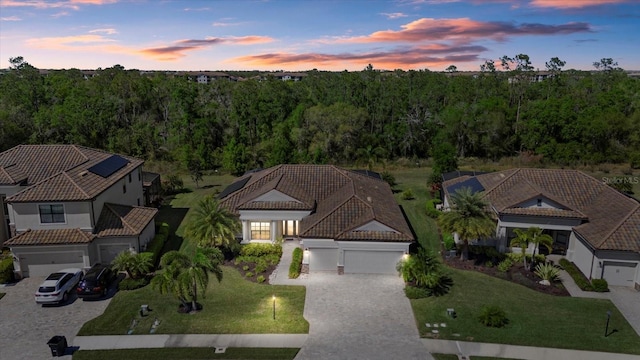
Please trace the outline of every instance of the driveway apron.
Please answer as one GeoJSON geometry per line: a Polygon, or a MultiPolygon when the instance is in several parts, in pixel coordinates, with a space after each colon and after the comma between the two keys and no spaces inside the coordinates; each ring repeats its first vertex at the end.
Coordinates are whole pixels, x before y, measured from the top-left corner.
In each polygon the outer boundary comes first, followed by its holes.
{"type": "Polygon", "coordinates": [[[402,279],[392,275],[373,275],[355,274],[341,275],[325,272],[315,272],[303,281],[307,288],[304,315],[310,324],[309,338],[296,357],[296,360],[323,359],[433,359],[419,337],[409,300],[404,296],[402,279]]]}

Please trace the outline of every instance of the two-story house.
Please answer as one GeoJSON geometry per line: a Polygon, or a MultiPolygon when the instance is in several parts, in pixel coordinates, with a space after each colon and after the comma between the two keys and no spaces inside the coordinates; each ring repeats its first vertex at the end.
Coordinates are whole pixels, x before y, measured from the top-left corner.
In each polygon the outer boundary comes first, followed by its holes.
{"type": "Polygon", "coordinates": [[[155,234],[155,217],[158,209],[144,207],[142,160],[75,145],[19,145],[0,154],[0,195],[3,204],[2,215],[5,219],[0,226],[0,242],[11,249],[14,259],[14,270],[18,277],[39,276],[67,267],[87,268],[97,262],[110,263],[120,251],[131,249],[142,252],[155,234]]]}

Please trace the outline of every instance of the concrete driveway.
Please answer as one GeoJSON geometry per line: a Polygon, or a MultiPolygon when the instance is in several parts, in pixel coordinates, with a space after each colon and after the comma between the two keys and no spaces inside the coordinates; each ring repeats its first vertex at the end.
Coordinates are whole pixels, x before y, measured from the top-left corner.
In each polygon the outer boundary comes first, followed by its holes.
{"type": "Polygon", "coordinates": [[[433,359],[419,337],[409,300],[404,296],[402,279],[392,275],[370,275],[358,274],[338,275],[334,273],[314,272],[300,282],[307,286],[304,316],[310,323],[309,337],[297,356],[297,360],[316,359],[433,359]]]}
{"type": "MultiPolygon", "coordinates": [[[[0,301],[0,359],[24,360],[48,360],[52,358],[50,349],[47,343],[54,335],[64,335],[70,347],[73,343],[73,339],[83,324],[89,320],[103,313],[108,304],[110,299],[95,301],[84,301],[80,299],[73,293],[67,303],[59,306],[55,305],[39,305],[35,303],[34,293],[45,277],[35,277],[25,279],[12,286],[0,287],[0,292],[7,293],[0,301]]],[[[71,359],[70,354],[62,358],[71,359]]],[[[112,296],[113,288],[110,293],[112,296]]]]}
{"type": "Polygon", "coordinates": [[[610,292],[607,294],[609,298],[639,335],[640,335],[640,292],[630,287],[610,286],[610,292]]]}

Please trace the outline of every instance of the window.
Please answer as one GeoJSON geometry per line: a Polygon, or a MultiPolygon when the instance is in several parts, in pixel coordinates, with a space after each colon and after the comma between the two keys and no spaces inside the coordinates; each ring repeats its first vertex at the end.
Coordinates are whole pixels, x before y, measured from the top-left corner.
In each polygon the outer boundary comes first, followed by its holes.
{"type": "Polygon", "coordinates": [[[127,192],[126,184],[123,184],[123,194],[127,192]]]}
{"type": "Polygon", "coordinates": [[[540,207],[542,206],[542,199],[538,198],[537,201],[537,206],[540,207]]]}
{"type": "Polygon", "coordinates": [[[128,181],[131,182],[132,181],[132,177],[130,172],[128,175],[128,181]]]}
{"type": "Polygon", "coordinates": [[[251,222],[251,240],[270,240],[270,222],[251,222]]]}
{"type": "Polygon", "coordinates": [[[54,204],[52,205],[39,205],[40,219],[41,223],[65,223],[64,208],[62,204],[54,204]]]}
{"type": "Polygon", "coordinates": [[[138,170],[138,181],[141,181],[141,172],[142,172],[140,168],[138,170]]]}

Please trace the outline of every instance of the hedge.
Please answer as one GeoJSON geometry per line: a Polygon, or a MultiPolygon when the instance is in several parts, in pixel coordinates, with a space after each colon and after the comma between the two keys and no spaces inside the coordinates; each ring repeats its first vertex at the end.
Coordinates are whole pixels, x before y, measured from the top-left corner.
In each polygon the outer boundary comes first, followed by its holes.
{"type": "Polygon", "coordinates": [[[147,247],[145,252],[149,252],[153,254],[152,258],[152,262],[154,267],[157,265],[164,246],[168,238],[169,234],[169,224],[162,222],[159,227],[154,238],[147,244],[147,247]]]}
{"type": "Polygon", "coordinates": [[[571,262],[566,259],[562,258],[559,262],[560,264],[568,274],[572,277],[576,284],[581,290],[586,291],[593,291],[594,289],[592,285],[589,281],[576,266],[575,264],[571,262]]]}
{"type": "Polygon", "coordinates": [[[289,269],[289,278],[294,279],[299,277],[301,271],[303,256],[303,252],[301,248],[298,247],[293,250],[292,256],[292,260],[289,269]]]}
{"type": "Polygon", "coordinates": [[[280,245],[264,243],[250,243],[252,244],[245,245],[241,248],[240,253],[241,256],[254,256],[259,257],[272,254],[276,255],[279,259],[282,255],[282,246],[280,245]]]}
{"type": "Polygon", "coordinates": [[[10,256],[9,256],[1,260],[0,261],[0,284],[9,283],[13,281],[14,280],[13,275],[14,268],[13,267],[13,258],[10,256]]]}
{"type": "Polygon", "coordinates": [[[591,283],[594,290],[594,291],[599,292],[607,292],[609,291],[608,286],[608,282],[604,279],[593,279],[591,283]]]}
{"type": "Polygon", "coordinates": [[[429,217],[434,218],[438,218],[441,213],[442,212],[436,209],[436,205],[442,203],[442,201],[436,198],[435,199],[431,199],[427,201],[426,206],[426,212],[429,217]]]}

